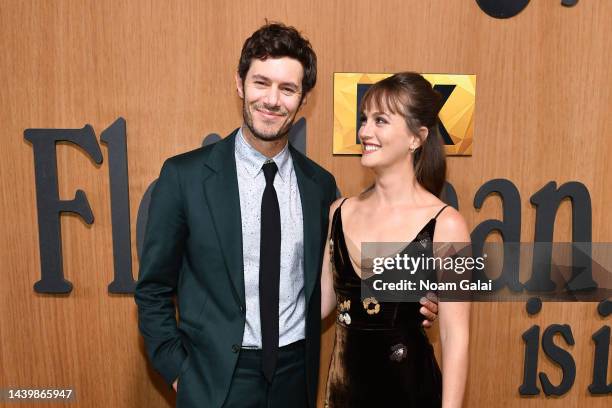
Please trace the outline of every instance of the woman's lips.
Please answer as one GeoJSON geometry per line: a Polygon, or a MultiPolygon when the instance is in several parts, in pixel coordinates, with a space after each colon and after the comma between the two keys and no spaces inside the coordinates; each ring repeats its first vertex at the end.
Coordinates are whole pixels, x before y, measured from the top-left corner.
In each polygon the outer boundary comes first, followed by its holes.
{"type": "Polygon", "coordinates": [[[379,150],[382,147],[379,145],[371,144],[367,143],[363,143],[362,146],[362,154],[367,155],[367,154],[371,154],[379,150]]]}

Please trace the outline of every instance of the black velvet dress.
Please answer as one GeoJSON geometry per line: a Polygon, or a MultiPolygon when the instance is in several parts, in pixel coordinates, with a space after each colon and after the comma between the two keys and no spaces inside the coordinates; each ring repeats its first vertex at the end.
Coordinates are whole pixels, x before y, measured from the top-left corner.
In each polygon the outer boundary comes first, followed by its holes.
{"type": "MultiPolygon", "coordinates": [[[[343,231],[340,205],[333,216],[330,246],[334,286],[337,298],[337,312],[335,342],[327,384],[325,407],[336,408],[376,408],[411,407],[426,408],[441,407],[442,385],[442,376],[431,345],[421,325],[424,317],[419,311],[421,305],[417,303],[380,303],[374,298],[361,299],[361,281],[351,263],[343,231]]],[[[418,234],[412,242],[432,242],[437,215],[418,234]]]]}

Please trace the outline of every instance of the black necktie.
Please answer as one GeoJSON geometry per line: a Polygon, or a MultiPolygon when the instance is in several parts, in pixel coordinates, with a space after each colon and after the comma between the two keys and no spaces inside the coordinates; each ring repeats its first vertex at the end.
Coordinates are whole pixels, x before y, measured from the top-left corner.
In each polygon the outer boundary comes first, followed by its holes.
{"type": "Polygon", "coordinates": [[[263,193],[261,209],[260,263],[259,276],[259,292],[262,347],[262,371],[268,382],[272,381],[276,367],[279,337],[279,290],[280,268],[281,228],[279,204],[273,182],[278,169],[274,161],[268,161],[263,166],[263,170],[266,181],[266,185],[263,193]]]}

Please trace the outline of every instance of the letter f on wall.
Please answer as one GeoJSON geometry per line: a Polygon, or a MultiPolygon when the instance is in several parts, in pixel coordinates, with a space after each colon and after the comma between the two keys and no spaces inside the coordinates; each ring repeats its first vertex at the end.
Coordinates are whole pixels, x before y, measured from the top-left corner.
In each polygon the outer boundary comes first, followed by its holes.
{"type": "Polygon", "coordinates": [[[39,233],[40,260],[41,264],[41,279],[34,284],[34,291],[41,293],[69,293],[72,289],[72,284],[64,279],[61,246],[61,230],[60,217],[62,212],[69,212],[77,214],[88,224],[92,224],[94,218],[85,193],[81,190],[77,190],[73,200],[59,200],[56,151],[56,142],[61,141],[70,142],[82,148],[96,164],[102,164],[102,154],[94,133],[93,129],[89,124],[81,129],[25,129],[24,138],[33,144],[39,233]]]}

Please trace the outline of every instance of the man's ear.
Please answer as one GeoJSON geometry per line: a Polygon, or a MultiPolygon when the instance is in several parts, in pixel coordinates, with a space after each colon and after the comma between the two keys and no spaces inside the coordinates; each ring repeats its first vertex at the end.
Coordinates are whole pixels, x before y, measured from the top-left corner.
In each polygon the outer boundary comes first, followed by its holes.
{"type": "Polygon", "coordinates": [[[244,92],[243,83],[242,79],[238,73],[237,71],[235,74],[235,79],[237,92],[240,98],[243,99],[244,99],[244,92]]]}
{"type": "Polygon", "coordinates": [[[308,93],[304,95],[301,100],[300,104],[300,108],[301,108],[306,105],[308,97],[309,97],[309,93],[308,93]]]}

